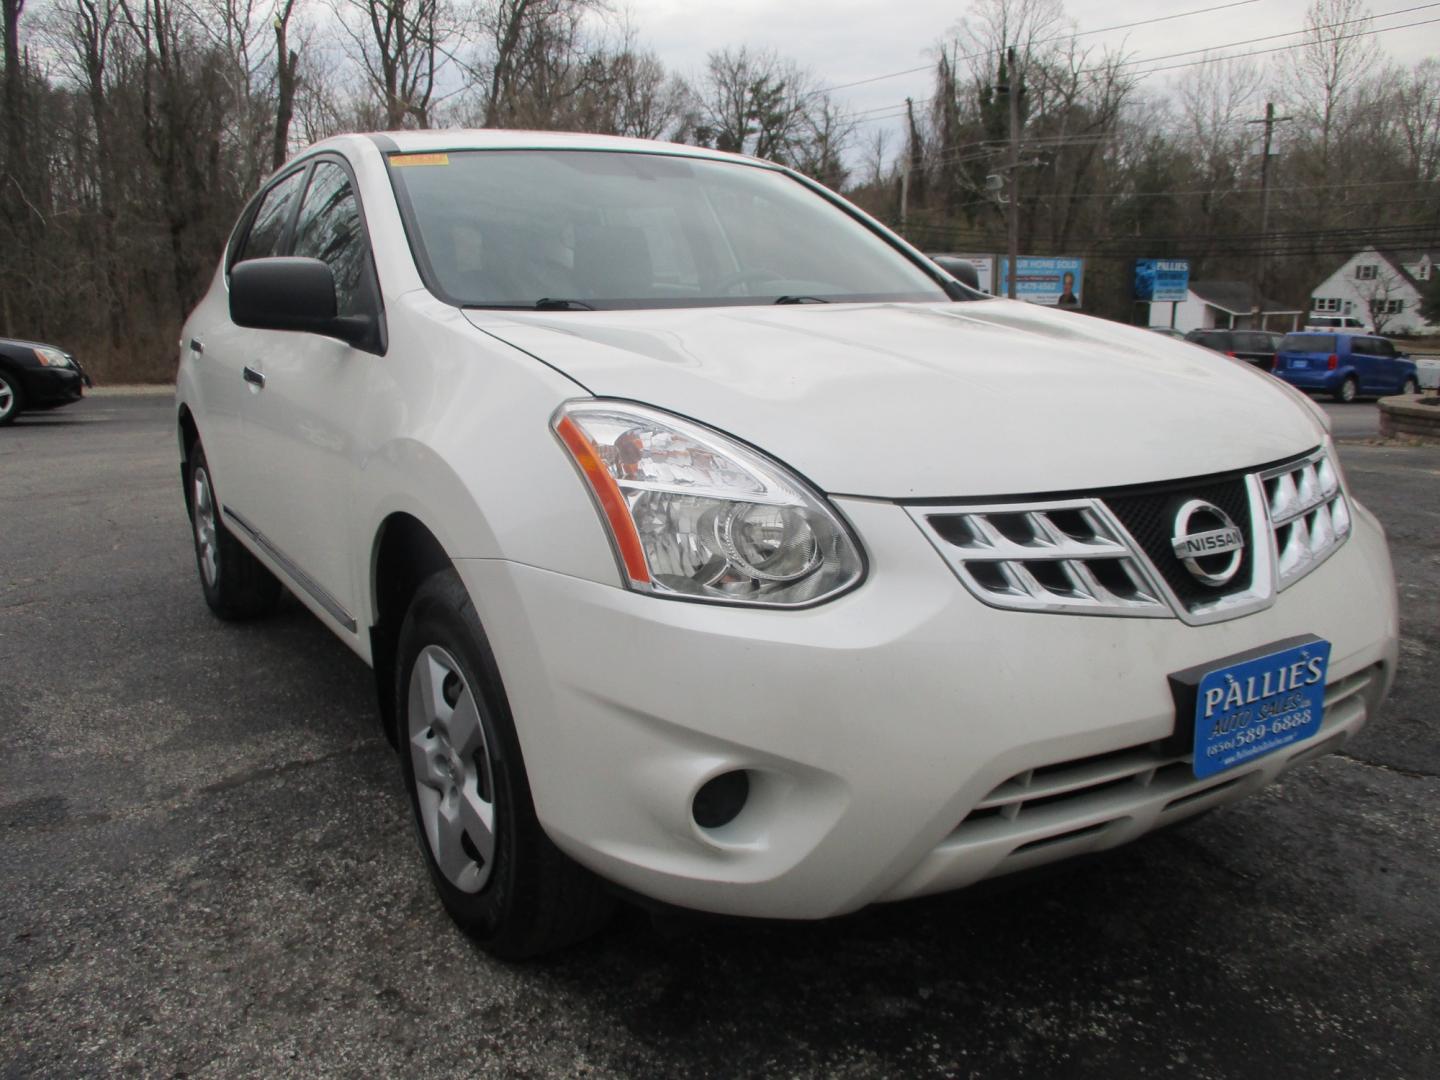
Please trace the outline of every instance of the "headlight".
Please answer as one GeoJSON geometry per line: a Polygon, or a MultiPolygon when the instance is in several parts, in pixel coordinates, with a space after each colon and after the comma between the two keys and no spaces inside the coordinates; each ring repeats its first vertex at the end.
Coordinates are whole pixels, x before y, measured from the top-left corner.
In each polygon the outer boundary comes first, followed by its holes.
{"type": "Polygon", "coordinates": [[[40,346],[32,349],[39,363],[43,366],[62,368],[68,368],[73,366],[71,358],[62,351],[48,347],[40,346]]]}
{"type": "Polygon", "coordinates": [[[788,607],[809,605],[831,597],[857,584],[864,572],[859,547],[838,515],[806,483],[772,460],[715,431],[658,411],[626,403],[578,401],[560,407],[551,425],[574,459],[606,523],[629,588],[655,595],[727,603],[788,607]]]}

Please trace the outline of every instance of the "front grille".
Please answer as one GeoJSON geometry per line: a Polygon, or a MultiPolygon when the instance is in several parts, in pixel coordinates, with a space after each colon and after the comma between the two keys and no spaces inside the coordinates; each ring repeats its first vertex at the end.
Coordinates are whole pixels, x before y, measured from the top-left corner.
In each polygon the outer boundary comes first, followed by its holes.
{"type": "Polygon", "coordinates": [[[1008,505],[970,507],[962,511],[918,512],[960,580],[977,598],[1000,607],[1092,613],[1168,616],[1170,612],[1140,560],[1136,558],[1113,519],[1090,500],[1069,500],[1018,508],[1008,505]]]}
{"type": "MultiPolygon", "coordinates": [[[[945,845],[1011,843],[1007,858],[1015,858],[1037,849],[1094,836],[1129,819],[1138,807],[1160,801],[1160,815],[1201,803],[1260,771],[1268,758],[1255,759],[1252,766],[1199,780],[1192,774],[1192,755],[1165,754],[1166,739],[1089,757],[1042,765],[1019,772],[991,790],[961,821],[945,845]]],[[[1344,735],[1332,729],[1346,725],[1366,708],[1365,690],[1382,675],[1378,664],[1327,685],[1321,731],[1300,744],[1278,752],[1290,764],[1298,764],[1335,749],[1344,735]]]]}
{"type": "Polygon", "coordinates": [[[1322,451],[1298,463],[1267,471],[1262,477],[1268,513],[1274,536],[1279,586],[1282,590],[1302,577],[1336,550],[1348,534],[1352,520],[1334,468],[1322,451]]]}
{"type": "Polygon", "coordinates": [[[1179,484],[1153,488],[1140,492],[1105,496],[1104,501],[1138,543],[1179,600],[1192,611],[1219,598],[1245,592],[1253,587],[1255,540],[1246,481],[1242,475],[1231,479],[1197,485],[1179,484]],[[1242,531],[1246,541],[1238,571],[1225,587],[1216,588],[1200,583],[1183,565],[1173,551],[1172,540],[1176,515],[1182,504],[1192,499],[1204,500],[1223,510],[1242,531]]]}
{"type": "Polygon", "coordinates": [[[1279,590],[1298,580],[1328,557],[1348,536],[1352,521],[1338,474],[1323,447],[1299,459],[1262,470],[1068,496],[1040,496],[944,506],[912,504],[905,508],[964,585],[980,601],[999,608],[1072,614],[1175,617],[1196,625],[1237,617],[1270,606],[1279,590]],[[1175,550],[1177,543],[1227,538],[1238,529],[1244,547],[1190,557],[1189,565],[1175,550]]]}

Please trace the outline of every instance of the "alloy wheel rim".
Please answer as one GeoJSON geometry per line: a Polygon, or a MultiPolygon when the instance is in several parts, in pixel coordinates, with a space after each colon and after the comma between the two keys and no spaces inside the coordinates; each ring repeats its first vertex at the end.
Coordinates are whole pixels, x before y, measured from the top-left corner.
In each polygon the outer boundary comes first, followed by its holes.
{"type": "Polygon", "coordinates": [[[219,573],[218,541],[213,497],[207,473],[203,467],[195,470],[194,484],[195,528],[197,547],[200,556],[201,570],[207,584],[213,588],[217,584],[219,573]]]}
{"type": "Polygon", "coordinates": [[[438,869],[450,884],[464,893],[478,893],[490,879],[495,857],[496,814],[491,756],[478,702],[456,658],[440,646],[429,645],[418,654],[410,674],[407,710],[409,748],[421,826],[438,869]]]}
{"type": "Polygon", "coordinates": [[[8,417],[14,406],[15,396],[14,390],[6,380],[0,378],[0,420],[8,417]]]}

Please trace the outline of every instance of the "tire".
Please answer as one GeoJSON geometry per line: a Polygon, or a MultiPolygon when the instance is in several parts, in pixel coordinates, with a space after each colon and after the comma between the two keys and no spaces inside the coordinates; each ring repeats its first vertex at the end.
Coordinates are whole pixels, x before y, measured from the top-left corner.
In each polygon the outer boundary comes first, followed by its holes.
{"type": "Polygon", "coordinates": [[[396,707],[399,760],[420,847],[436,891],[453,921],[489,953],[510,960],[549,952],[587,937],[606,923],[614,904],[599,879],[564,855],[545,834],[537,819],[515,728],[493,656],[468,594],[453,569],[431,575],[418,589],[403,623],[397,647],[396,707]]]}
{"type": "Polygon", "coordinates": [[[1358,397],[1358,381],[1352,376],[1347,376],[1338,389],[1334,393],[1335,400],[1342,403],[1354,403],[1358,397]]]}
{"type": "Polygon", "coordinates": [[[1417,380],[1412,377],[1405,380],[1400,391],[1401,395],[1415,395],[1419,393],[1419,388],[1417,380]]]}
{"type": "Polygon", "coordinates": [[[206,602],[214,613],[225,620],[235,621],[257,618],[274,610],[282,587],[273,574],[236,540],[223,523],[203,447],[197,443],[189,456],[187,487],[197,568],[206,602]]]}
{"type": "Polygon", "coordinates": [[[11,424],[22,411],[24,403],[23,393],[16,377],[8,372],[0,371],[0,426],[11,424]]]}

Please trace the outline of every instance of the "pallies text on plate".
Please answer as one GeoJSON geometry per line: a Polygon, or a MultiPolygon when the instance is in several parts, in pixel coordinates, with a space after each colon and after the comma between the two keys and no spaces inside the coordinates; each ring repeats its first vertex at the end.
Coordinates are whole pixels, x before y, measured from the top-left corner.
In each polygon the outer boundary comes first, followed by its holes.
{"type": "Polygon", "coordinates": [[[1205,717],[1210,719],[1217,707],[1229,709],[1250,704],[1274,694],[1295,688],[1311,685],[1324,677],[1324,657],[1314,656],[1265,672],[1260,676],[1250,676],[1242,682],[1230,678],[1226,687],[1213,687],[1205,692],[1205,717]]]}

